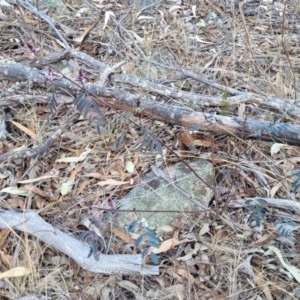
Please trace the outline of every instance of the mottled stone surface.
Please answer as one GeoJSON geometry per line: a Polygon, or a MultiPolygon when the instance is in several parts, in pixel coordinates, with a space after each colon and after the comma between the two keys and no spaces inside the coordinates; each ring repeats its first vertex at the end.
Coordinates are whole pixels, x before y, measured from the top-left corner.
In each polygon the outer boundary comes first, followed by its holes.
{"type": "MultiPolygon", "coordinates": [[[[62,9],[66,6],[63,0],[40,0],[39,3],[39,9],[45,9],[49,8],[62,9]]],[[[35,2],[33,2],[33,5],[35,5],[35,2]]]]}
{"type": "Polygon", "coordinates": [[[148,6],[158,1],[152,0],[125,0],[124,2],[128,5],[142,6],[143,7],[148,6]]]}
{"type": "MultiPolygon", "coordinates": [[[[150,172],[142,178],[142,182],[131,191],[126,197],[121,200],[122,205],[122,209],[153,210],[178,210],[179,213],[184,210],[190,210],[195,209],[195,205],[174,188],[172,184],[168,184],[163,180],[150,172]]],[[[164,173],[189,194],[194,198],[206,205],[209,203],[213,195],[213,191],[207,187],[181,162],[171,167],[165,168],[164,173]]],[[[162,226],[168,224],[176,217],[176,213],[122,213],[119,217],[120,224],[124,228],[137,218],[143,218],[147,219],[148,225],[153,228],[162,226]]],[[[188,161],[191,166],[203,180],[207,182],[211,187],[213,184],[213,177],[214,175],[212,163],[203,160],[188,161]]]]}

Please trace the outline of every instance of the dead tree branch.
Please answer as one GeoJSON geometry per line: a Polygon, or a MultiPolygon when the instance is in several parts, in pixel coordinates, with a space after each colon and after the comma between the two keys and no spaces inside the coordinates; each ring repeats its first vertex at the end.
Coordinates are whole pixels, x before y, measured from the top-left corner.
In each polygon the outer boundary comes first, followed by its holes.
{"type": "Polygon", "coordinates": [[[96,261],[93,256],[88,258],[90,247],[85,243],[61,231],[56,229],[51,225],[43,220],[37,213],[32,211],[23,213],[12,211],[1,211],[0,213],[0,228],[5,229],[9,228],[13,230],[19,230],[25,232],[34,236],[48,245],[62,252],[67,255],[75,261],[84,269],[93,272],[107,274],[134,274],[138,273],[148,275],[159,275],[159,269],[157,266],[143,265],[142,255],[111,255],[99,254],[99,261],[96,261]]]}
{"type": "Polygon", "coordinates": [[[238,208],[242,208],[247,206],[246,203],[247,200],[252,200],[254,201],[250,204],[257,205],[261,205],[259,201],[256,200],[260,199],[259,200],[263,199],[267,203],[266,206],[268,207],[272,207],[277,208],[281,210],[283,209],[292,212],[299,213],[300,211],[300,204],[296,201],[291,200],[287,199],[263,198],[259,198],[255,197],[257,198],[249,198],[238,200],[233,200],[229,203],[229,207],[238,208]]]}
{"type": "MultiPolygon", "coordinates": [[[[286,99],[281,99],[271,96],[267,96],[259,95],[254,93],[242,92],[235,89],[231,89],[225,86],[216,83],[206,78],[191,71],[186,70],[182,68],[169,68],[164,65],[152,62],[152,63],[161,67],[170,69],[182,75],[182,78],[190,78],[223,91],[228,92],[235,96],[227,97],[226,102],[229,105],[237,105],[243,103],[256,105],[281,112],[286,112],[294,117],[299,118],[300,112],[300,108],[296,104],[296,100],[286,99]]],[[[112,83],[122,83],[134,87],[141,88],[146,91],[163,96],[179,100],[182,103],[196,107],[206,107],[221,106],[225,103],[223,97],[216,97],[204,95],[183,91],[154,82],[136,77],[136,76],[125,74],[113,74],[111,78],[112,83]]],[[[80,61],[84,65],[100,73],[104,71],[107,67],[104,63],[84,53],[72,50],[69,55],[80,61]]]]}
{"type": "Polygon", "coordinates": [[[43,153],[49,149],[59,136],[63,133],[67,126],[68,126],[75,120],[79,117],[79,113],[73,115],[61,126],[49,137],[40,145],[34,148],[18,151],[11,151],[0,155],[0,162],[2,162],[11,159],[24,159],[28,157],[35,157],[43,153]]]}
{"type": "MultiPolygon", "coordinates": [[[[120,89],[110,89],[91,84],[87,84],[83,87],[63,77],[54,80],[50,83],[56,87],[55,92],[75,96],[80,92],[85,91],[98,98],[99,105],[106,103],[113,108],[128,111],[140,116],[150,117],[167,123],[181,125],[196,130],[202,130],[215,132],[221,134],[230,134],[242,137],[248,139],[260,139],[266,141],[276,141],[296,145],[300,145],[300,126],[278,122],[274,123],[236,116],[229,117],[220,115],[212,115],[208,113],[194,112],[184,108],[164,103],[160,103],[146,98],[140,98],[139,96],[120,89]]],[[[6,79],[14,81],[24,81],[30,77],[32,84],[44,88],[48,85],[48,75],[46,71],[28,67],[18,63],[0,62],[0,76],[5,76],[6,79]]]]}

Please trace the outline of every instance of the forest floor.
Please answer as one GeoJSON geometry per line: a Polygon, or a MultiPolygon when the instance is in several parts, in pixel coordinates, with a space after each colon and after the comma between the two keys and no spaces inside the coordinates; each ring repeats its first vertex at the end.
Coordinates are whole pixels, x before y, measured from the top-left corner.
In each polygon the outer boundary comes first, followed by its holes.
{"type": "MultiPolygon", "coordinates": [[[[264,97],[271,96],[297,108],[300,101],[300,0],[278,2],[249,0],[241,1],[157,1],[145,6],[117,1],[68,1],[63,9],[58,10],[50,6],[40,11],[54,20],[63,40],[41,16],[28,10],[22,1],[0,11],[0,59],[10,59],[18,63],[48,71],[48,83],[44,88],[33,82],[13,82],[1,74],[0,95],[8,132],[1,142],[0,190],[0,209],[14,211],[34,210],[46,221],[56,228],[78,238],[86,229],[86,222],[98,218],[104,223],[110,213],[95,211],[97,206],[115,209],[119,200],[140,183],[142,177],[159,161],[165,166],[205,156],[214,166],[214,196],[209,205],[211,212],[180,213],[172,225],[154,229],[159,242],[174,241],[157,254],[160,275],[95,274],[84,269],[67,256],[28,234],[8,228],[0,231],[0,291],[1,299],[16,299],[30,294],[42,295],[51,299],[253,299],[300,299],[300,240],[299,229],[300,145],[289,145],[283,138],[282,142],[261,140],[258,132],[251,140],[241,135],[188,128],[178,124],[171,124],[150,114],[146,116],[102,104],[98,117],[106,119],[105,124],[100,120],[98,126],[89,122],[81,108],[82,116],[75,122],[71,123],[54,143],[36,156],[1,161],[1,155],[8,152],[37,147],[45,140],[77,110],[73,104],[74,96],[62,93],[51,86],[52,77],[58,76],[49,65],[38,65],[41,58],[63,51],[67,45],[113,68],[107,75],[83,64],[78,58],[63,59],[50,65],[67,77],[79,83],[92,83],[112,90],[122,90],[139,97],[197,112],[224,116],[267,121],[271,124],[282,122],[283,126],[299,125],[299,117],[265,103],[242,101],[234,104],[230,101],[231,91],[250,93],[264,97]],[[175,68],[190,70],[208,80],[211,84],[181,75],[175,68]],[[130,85],[114,74],[123,74],[142,80],[130,85]],[[184,94],[181,98],[159,90],[162,86],[184,94]],[[155,139],[145,146],[145,132],[141,128],[147,129],[155,139]],[[192,95],[211,96],[201,103],[193,100],[192,95]],[[208,99],[219,99],[217,105],[208,99]],[[164,145],[159,146],[156,139],[163,141],[164,145]],[[16,270],[13,277],[9,270],[16,270]]],[[[136,236],[125,230],[121,231],[115,222],[109,223],[103,237],[107,245],[106,254],[135,254],[141,251],[135,244],[136,236]]],[[[146,264],[156,262],[146,256],[146,264]]]]}

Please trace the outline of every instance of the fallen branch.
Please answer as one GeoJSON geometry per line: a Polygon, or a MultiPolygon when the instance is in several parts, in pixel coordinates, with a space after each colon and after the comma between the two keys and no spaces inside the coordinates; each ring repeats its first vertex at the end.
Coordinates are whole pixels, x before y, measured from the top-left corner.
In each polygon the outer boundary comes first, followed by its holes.
{"type": "Polygon", "coordinates": [[[5,229],[10,228],[14,230],[19,230],[25,232],[34,236],[48,245],[65,254],[74,260],[85,270],[92,272],[107,274],[134,274],[138,273],[148,275],[155,275],[159,274],[159,269],[157,266],[143,265],[142,255],[111,255],[99,254],[99,261],[95,261],[94,257],[88,257],[90,250],[89,245],[71,236],[56,229],[51,225],[43,220],[37,213],[32,211],[23,213],[12,211],[6,211],[2,210],[0,213],[0,229],[5,229]]]}
{"type": "MultiPolygon", "coordinates": [[[[228,96],[226,99],[226,105],[238,105],[242,103],[250,104],[254,104],[267,109],[277,110],[281,113],[286,112],[294,117],[299,118],[300,112],[300,108],[294,104],[296,104],[296,100],[286,99],[281,99],[271,96],[267,96],[259,95],[254,93],[242,92],[235,89],[231,89],[223,85],[217,84],[203,76],[181,68],[168,67],[164,65],[152,62],[148,62],[159,66],[160,67],[170,69],[181,74],[181,79],[189,78],[193,79],[213,87],[232,94],[233,96],[228,96]]],[[[170,98],[180,100],[180,103],[199,108],[224,105],[224,99],[222,96],[218,97],[203,95],[184,91],[151,81],[145,79],[141,79],[135,76],[126,74],[115,74],[110,77],[112,83],[120,83],[129,85],[134,87],[141,88],[146,91],[170,98]]],[[[104,71],[107,67],[104,63],[82,52],[71,50],[69,55],[79,60],[84,65],[91,69],[91,68],[100,73],[104,71]]]]}
{"type": "MultiPolygon", "coordinates": [[[[113,74],[110,78],[111,82],[115,84],[125,84],[134,87],[143,89],[145,91],[150,92],[165,97],[171,98],[179,101],[182,106],[182,104],[196,108],[213,107],[224,106],[224,98],[221,96],[211,96],[198,94],[191,92],[184,91],[168,86],[144,79],[139,78],[133,75],[125,74],[113,74]]],[[[253,104],[268,109],[280,111],[280,113],[285,112],[294,117],[299,118],[300,112],[300,108],[295,105],[296,100],[286,99],[281,99],[271,96],[265,96],[252,93],[238,91],[234,89],[232,92],[234,96],[228,96],[226,99],[226,105],[230,106],[234,105],[236,106],[242,103],[249,104],[253,104]]],[[[104,70],[109,70],[112,68],[83,52],[72,50],[64,50],[44,57],[37,60],[25,62],[26,65],[37,67],[46,66],[68,57],[76,58],[83,65],[83,69],[88,66],[88,70],[93,70],[101,74],[107,72],[104,70]]],[[[215,86],[213,81],[209,80],[204,77],[187,70],[176,68],[171,68],[176,72],[182,72],[182,78],[192,78],[213,87],[220,89],[219,83],[215,86]]],[[[231,92],[224,85],[221,89],[222,91],[231,92]]],[[[166,66],[159,64],[160,67],[166,67],[166,66]]]]}
{"type": "MultiPolygon", "coordinates": [[[[298,118],[300,114],[300,108],[296,106],[296,100],[284,99],[280,99],[270,96],[264,96],[253,93],[246,93],[233,88],[222,85],[206,78],[189,70],[176,66],[168,66],[148,59],[137,43],[135,39],[129,31],[125,28],[114,18],[112,18],[118,28],[125,33],[132,42],[138,54],[139,58],[149,63],[165,69],[171,70],[180,74],[180,80],[189,78],[235,96],[236,97],[227,97],[226,101],[226,105],[235,105],[238,103],[253,103],[264,106],[270,109],[275,109],[281,112],[287,113],[294,117],[298,118]]],[[[126,75],[116,74],[111,81],[125,83],[133,86],[142,88],[147,91],[156,93],[160,95],[180,99],[180,102],[199,107],[222,105],[223,100],[222,97],[211,97],[183,91],[179,91],[173,88],[145,80],[140,80],[136,77],[131,75],[126,75]]],[[[96,69],[103,74],[105,69],[107,73],[111,72],[111,67],[87,55],[71,49],[66,40],[57,29],[55,25],[56,22],[44,13],[39,11],[26,0],[8,0],[13,4],[18,4],[48,23],[59,37],[66,50],[51,55],[48,62],[59,59],[59,56],[64,57],[68,55],[81,59],[83,64],[87,64],[89,68],[96,69]]],[[[42,57],[38,62],[32,62],[36,66],[46,64],[42,57]]],[[[105,81],[107,74],[101,75],[101,82],[105,81]]],[[[261,67],[257,66],[259,70],[261,67]]]]}
{"type": "MultiPolygon", "coordinates": [[[[90,94],[98,98],[99,105],[103,105],[107,104],[111,107],[122,110],[130,111],[136,115],[150,117],[164,122],[184,126],[196,130],[212,131],[221,134],[229,134],[239,136],[248,139],[258,139],[266,141],[276,141],[294,145],[300,145],[300,126],[288,123],[274,123],[236,116],[229,117],[220,115],[212,115],[208,113],[196,112],[192,112],[189,110],[169,104],[161,103],[145,98],[141,98],[124,90],[118,89],[110,89],[91,84],[85,84],[84,89],[90,94]]],[[[10,62],[0,62],[0,75],[5,76],[6,79],[24,81],[30,77],[32,83],[43,88],[48,84],[48,75],[46,71],[28,67],[21,64],[10,62]]],[[[83,90],[79,85],[63,77],[54,80],[50,83],[55,87],[56,92],[59,93],[76,96],[83,90]]]]}
{"type": "Polygon", "coordinates": [[[27,149],[19,151],[11,151],[0,155],[0,162],[7,161],[5,160],[12,159],[24,159],[28,157],[36,157],[49,149],[59,136],[63,133],[67,126],[68,126],[75,120],[79,117],[79,113],[73,115],[61,126],[49,137],[38,146],[34,148],[30,149],[27,149]]]}
{"type": "Polygon", "coordinates": [[[266,206],[282,209],[298,213],[300,212],[300,203],[291,200],[285,199],[266,198],[262,198],[257,197],[253,198],[248,198],[240,200],[233,200],[229,203],[229,207],[238,208],[242,208],[247,206],[246,203],[247,200],[253,200],[253,202],[251,202],[251,205],[261,205],[261,203],[256,200],[261,199],[262,199],[267,202],[266,206]]]}
{"type": "Polygon", "coordinates": [[[24,296],[17,299],[15,300],[49,300],[52,298],[39,294],[32,294],[30,295],[24,296]]]}

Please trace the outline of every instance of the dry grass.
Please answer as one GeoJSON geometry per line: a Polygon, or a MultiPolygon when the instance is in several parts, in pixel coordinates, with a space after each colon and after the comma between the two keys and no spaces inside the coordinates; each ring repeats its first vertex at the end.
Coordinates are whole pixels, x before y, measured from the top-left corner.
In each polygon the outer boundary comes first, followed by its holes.
{"type": "MultiPolygon", "coordinates": [[[[171,231],[159,234],[163,241],[175,235],[179,240],[187,239],[191,241],[159,255],[161,275],[152,277],[90,274],[66,257],[26,234],[2,231],[0,237],[1,263],[0,268],[2,272],[17,266],[24,266],[32,271],[31,275],[1,280],[0,299],[14,299],[29,294],[41,294],[57,299],[297,299],[298,283],[281,265],[276,256],[267,252],[269,245],[279,246],[287,263],[299,268],[299,232],[295,231],[295,240],[291,242],[280,238],[273,225],[276,220],[289,216],[295,224],[300,224],[299,216],[287,211],[268,209],[266,219],[260,227],[251,224],[248,210],[227,208],[225,212],[233,227],[217,219],[214,223],[208,216],[188,216],[183,214],[171,231]]],[[[174,3],[166,1],[143,11],[140,7],[105,1],[101,4],[94,2],[101,9],[113,11],[118,21],[130,32],[146,55],[159,62],[168,65],[180,65],[224,85],[265,95],[274,95],[279,98],[300,100],[299,67],[300,1],[287,1],[285,12],[281,5],[246,1],[243,7],[225,6],[225,1],[191,1],[177,10],[174,3]],[[197,18],[193,17],[192,4],[197,18]],[[262,14],[254,13],[259,8],[262,14]]],[[[1,190],[19,179],[34,162],[33,167],[23,179],[32,179],[48,173],[59,175],[35,185],[48,194],[48,199],[29,193],[27,197],[1,194],[0,207],[4,209],[38,209],[43,218],[59,229],[78,236],[83,229],[82,220],[90,217],[90,208],[109,199],[120,199],[134,186],[156,161],[156,153],[145,152],[139,132],[128,120],[126,115],[118,115],[106,109],[107,124],[101,136],[82,119],[72,126],[51,149],[37,160],[7,162],[0,167],[9,171],[0,183],[1,190]],[[77,166],[82,166],[71,192],[61,197],[60,188],[77,166]],[[83,163],[56,163],[57,158],[78,156],[88,148],[91,152],[83,163]],[[104,180],[110,178],[124,181],[131,180],[133,185],[100,187],[96,185],[98,179],[104,180]],[[126,173],[125,166],[127,160],[134,162],[136,173],[126,173]],[[125,137],[119,148],[115,150],[117,138],[125,131],[125,137]],[[99,178],[85,176],[89,173],[97,173],[99,178]]],[[[234,136],[214,136],[211,147],[198,147],[203,155],[215,152],[213,161],[219,195],[219,206],[224,209],[229,200],[245,197],[273,197],[298,201],[299,195],[292,191],[291,171],[299,168],[299,147],[288,146],[273,156],[269,155],[271,144],[257,140],[246,141],[234,136]]],[[[141,61],[131,39],[111,20],[103,31],[104,16],[79,49],[111,66],[122,60],[126,61],[123,70],[142,78],[168,82],[179,89],[209,95],[219,95],[220,91],[190,79],[173,82],[174,72],[141,61]]],[[[61,104],[49,127],[46,122],[49,108],[45,103],[33,104],[28,102],[13,109],[13,119],[37,134],[34,140],[20,130],[13,127],[12,138],[2,142],[3,152],[25,145],[29,147],[38,145],[75,110],[72,106],[61,104]]],[[[24,42],[26,35],[21,29],[22,20],[13,25],[10,20],[17,20],[20,12],[16,7],[7,14],[7,19],[1,26],[1,55],[20,61],[31,59],[31,54],[24,42]]],[[[87,10],[76,16],[76,12],[86,6],[79,1],[68,1],[73,10],[59,15],[51,10],[47,13],[79,34],[95,20],[96,11],[87,10]]],[[[38,24],[31,14],[24,11],[29,39],[47,55],[61,46],[46,36],[47,27],[44,23],[38,24]],[[34,32],[30,21],[40,29],[34,32]]],[[[150,120],[135,118],[177,151],[176,140],[177,128],[150,120]]],[[[105,237],[109,246],[108,253],[128,253],[133,247],[108,228],[105,237]]],[[[270,111],[260,108],[252,117],[274,121],[282,116],[281,112],[270,111]]],[[[155,97],[151,93],[120,84],[117,88],[122,88],[139,94],[143,97],[155,97]]],[[[169,166],[179,160],[173,153],[166,153],[165,162],[169,166]]],[[[92,82],[99,80],[99,74],[88,74],[87,79],[92,82]]],[[[227,113],[225,107],[215,108],[219,113],[227,113]]],[[[202,141],[204,136],[194,135],[195,140],[202,141]]],[[[256,108],[248,106],[250,113],[256,108]]],[[[157,99],[167,102],[173,99],[157,99]]]]}

